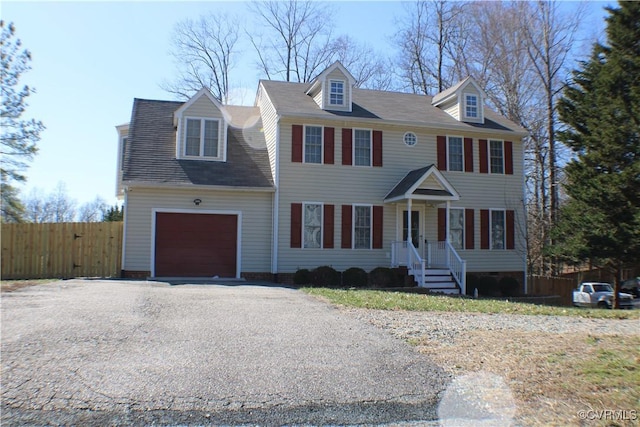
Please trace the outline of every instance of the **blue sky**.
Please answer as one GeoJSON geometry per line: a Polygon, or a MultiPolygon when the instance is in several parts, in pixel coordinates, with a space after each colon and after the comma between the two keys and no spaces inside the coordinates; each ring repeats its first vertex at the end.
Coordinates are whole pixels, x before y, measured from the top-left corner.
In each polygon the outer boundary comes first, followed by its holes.
{"type": "MultiPolygon", "coordinates": [[[[46,128],[38,145],[40,150],[27,172],[28,182],[20,190],[27,195],[34,187],[49,193],[60,182],[65,183],[70,197],[81,205],[99,196],[111,204],[115,203],[115,182],[117,138],[115,126],[129,121],[133,98],[172,99],[171,95],[159,88],[160,83],[174,75],[175,67],[168,53],[173,24],[186,18],[195,18],[210,11],[222,9],[247,15],[245,2],[146,2],[53,2],[3,1],[0,12],[3,20],[14,22],[18,36],[33,55],[32,70],[25,74],[21,83],[36,87],[37,93],[30,97],[26,116],[42,120],[46,128]]],[[[359,2],[334,2],[333,6],[338,10],[337,34],[348,34],[357,40],[366,42],[382,51],[389,49],[388,39],[394,32],[394,18],[403,14],[400,2],[359,2]],[[354,19],[360,15],[366,19],[354,19]]],[[[235,83],[244,88],[251,103],[260,76],[254,65],[250,46],[244,46],[246,52],[236,70],[235,83]]],[[[589,24],[585,26],[590,32],[587,37],[597,36],[604,26],[602,22],[604,2],[590,4],[589,24]]],[[[564,6],[570,9],[578,4],[567,2],[564,6]]]]}

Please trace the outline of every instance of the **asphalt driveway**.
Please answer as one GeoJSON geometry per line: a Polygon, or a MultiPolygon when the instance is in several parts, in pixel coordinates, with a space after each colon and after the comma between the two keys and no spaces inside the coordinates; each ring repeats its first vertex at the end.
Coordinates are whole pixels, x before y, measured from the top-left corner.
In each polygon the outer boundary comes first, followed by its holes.
{"type": "Polygon", "coordinates": [[[436,366],[405,343],[376,328],[296,290],[271,286],[172,285],[156,282],[73,280],[31,287],[2,295],[2,425],[45,424],[105,425],[110,424],[200,425],[213,424],[378,424],[436,419],[437,402],[449,378],[436,366]]]}

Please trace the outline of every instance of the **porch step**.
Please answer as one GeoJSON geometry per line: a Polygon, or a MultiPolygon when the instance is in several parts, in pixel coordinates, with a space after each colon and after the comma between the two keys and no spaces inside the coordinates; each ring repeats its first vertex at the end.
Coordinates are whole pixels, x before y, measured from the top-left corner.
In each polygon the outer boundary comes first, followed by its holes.
{"type": "Polygon", "coordinates": [[[460,295],[460,290],[449,270],[445,268],[430,268],[425,271],[424,280],[424,287],[435,293],[451,294],[460,295]]]}

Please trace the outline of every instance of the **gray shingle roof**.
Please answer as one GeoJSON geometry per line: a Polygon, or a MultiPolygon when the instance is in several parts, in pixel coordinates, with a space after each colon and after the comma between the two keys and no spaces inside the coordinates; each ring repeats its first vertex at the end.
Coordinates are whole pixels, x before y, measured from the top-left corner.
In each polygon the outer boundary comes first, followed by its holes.
{"type": "Polygon", "coordinates": [[[430,165],[425,167],[408,172],[406,176],[385,196],[385,200],[389,199],[403,195],[430,169],[435,165],[430,165]]]}
{"type": "Polygon", "coordinates": [[[261,83],[281,116],[312,116],[320,118],[334,119],[339,117],[343,119],[373,119],[433,127],[452,128],[471,131],[481,129],[525,133],[526,131],[514,123],[485,106],[485,124],[475,124],[460,122],[439,108],[432,105],[432,96],[407,93],[382,91],[353,88],[353,112],[323,111],[305,92],[308,88],[308,83],[297,83],[262,80],[261,83]]]}
{"type": "Polygon", "coordinates": [[[470,78],[471,77],[466,77],[466,78],[462,80],[455,85],[433,96],[432,100],[430,101],[434,104],[437,105],[440,101],[445,99],[455,92],[467,82],[470,78]]]}
{"type": "Polygon", "coordinates": [[[222,162],[176,159],[176,130],[173,123],[173,114],[183,103],[179,102],[135,99],[131,119],[123,172],[123,180],[125,184],[135,183],[212,185],[223,186],[271,188],[273,184],[268,156],[258,107],[228,107],[231,118],[227,133],[227,162],[222,162]]]}

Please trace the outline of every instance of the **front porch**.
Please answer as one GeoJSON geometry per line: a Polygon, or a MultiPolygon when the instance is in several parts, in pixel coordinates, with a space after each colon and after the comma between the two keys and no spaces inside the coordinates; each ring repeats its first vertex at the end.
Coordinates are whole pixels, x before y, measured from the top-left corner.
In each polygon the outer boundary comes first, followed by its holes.
{"type": "Polygon", "coordinates": [[[451,202],[459,200],[460,196],[434,165],[408,172],[408,174],[386,195],[384,202],[396,205],[396,237],[391,246],[391,267],[405,266],[418,285],[438,292],[450,294],[466,294],[466,261],[462,259],[450,241],[451,231],[450,217],[451,202]]]}

